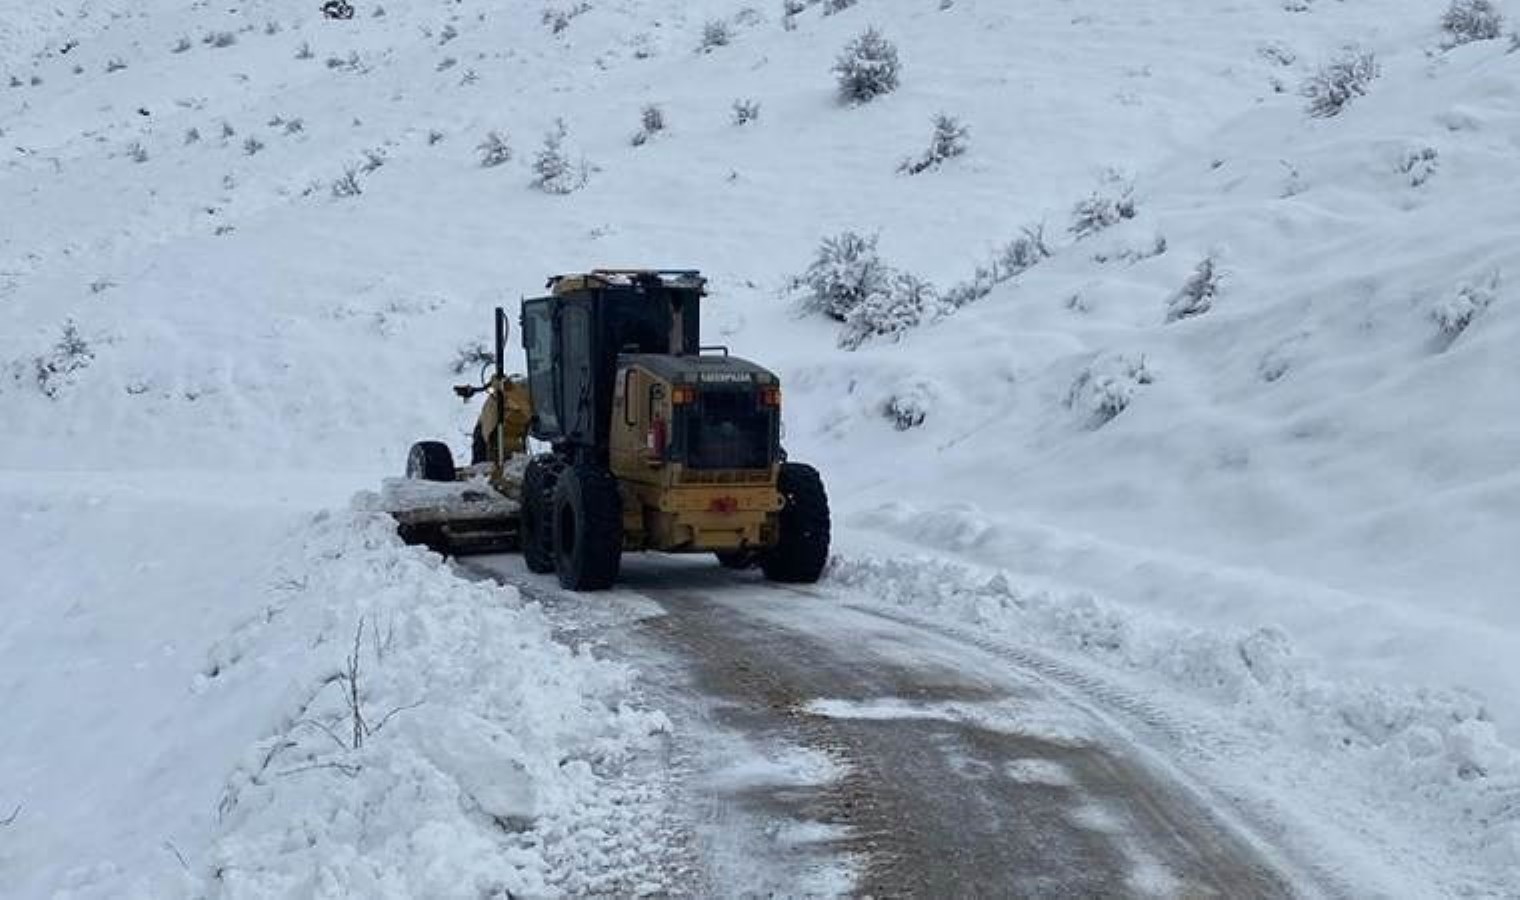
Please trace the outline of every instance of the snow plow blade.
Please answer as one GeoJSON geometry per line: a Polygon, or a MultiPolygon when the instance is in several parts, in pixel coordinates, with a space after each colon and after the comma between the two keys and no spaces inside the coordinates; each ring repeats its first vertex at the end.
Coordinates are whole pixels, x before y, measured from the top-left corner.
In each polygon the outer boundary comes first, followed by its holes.
{"type": "Polygon", "coordinates": [[[405,543],[424,546],[445,555],[459,555],[510,552],[519,549],[519,503],[494,489],[483,477],[457,482],[430,482],[411,479],[389,479],[383,484],[380,497],[381,507],[396,520],[398,533],[405,543]]]}

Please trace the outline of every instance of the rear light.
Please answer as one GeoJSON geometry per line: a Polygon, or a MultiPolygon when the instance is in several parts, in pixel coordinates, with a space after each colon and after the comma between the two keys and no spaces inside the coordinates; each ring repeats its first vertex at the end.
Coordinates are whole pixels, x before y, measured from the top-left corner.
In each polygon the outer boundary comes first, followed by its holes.
{"type": "Polygon", "coordinates": [[[771,407],[779,407],[781,403],[781,390],[777,387],[766,387],[761,389],[760,396],[760,402],[762,406],[771,407]]]}
{"type": "Polygon", "coordinates": [[[683,386],[676,386],[672,392],[672,403],[675,405],[688,405],[696,402],[697,396],[696,388],[683,386]]]}
{"type": "Polygon", "coordinates": [[[661,418],[654,418],[647,436],[647,448],[652,457],[663,458],[665,454],[668,441],[667,423],[661,418]]]}

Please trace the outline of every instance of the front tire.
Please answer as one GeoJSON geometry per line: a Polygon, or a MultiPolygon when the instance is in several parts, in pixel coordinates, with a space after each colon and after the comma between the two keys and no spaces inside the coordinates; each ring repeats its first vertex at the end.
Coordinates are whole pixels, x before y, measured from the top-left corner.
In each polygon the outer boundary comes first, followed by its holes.
{"type": "Polygon", "coordinates": [[[617,479],[603,467],[584,463],[573,466],[561,474],[554,489],[553,535],[555,567],[561,586],[569,590],[584,591],[602,590],[611,586],[617,577],[623,544],[622,506],[617,479]]]}
{"type": "Polygon", "coordinates": [[[450,449],[445,443],[434,441],[423,441],[414,444],[409,452],[406,470],[406,478],[437,482],[451,482],[456,480],[456,470],[450,449]]]}
{"type": "Polygon", "coordinates": [[[760,563],[766,579],[786,583],[813,583],[819,580],[828,561],[831,531],[831,521],[827,495],[820,475],[813,467],[798,463],[783,463],[779,474],[778,487],[785,504],[779,516],[780,533],[778,543],[761,556],[760,563]]]}
{"type": "Polygon", "coordinates": [[[558,460],[551,456],[545,455],[532,458],[525,468],[520,488],[520,518],[521,546],[527,568],[535,574],[547,574],[555,571],[555,556],[553,540],[553,507],[554,491],[560,468],[558,460]]]}

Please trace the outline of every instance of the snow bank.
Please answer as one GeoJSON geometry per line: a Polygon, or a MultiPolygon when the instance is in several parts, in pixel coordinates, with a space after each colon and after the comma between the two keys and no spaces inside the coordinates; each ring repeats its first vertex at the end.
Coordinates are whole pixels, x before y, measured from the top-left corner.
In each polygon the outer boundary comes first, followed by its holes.
{"type": "Polygon", "coordinates": [[[402,546],[385,516],[360,511],[317,515],[297,542],[283,590],[260,617],[217,648],[207,693],[250,678],[284,682],[287,701],[275,727],[245,753],[219,802],[221,833],[211,851],[204,888],[214,895],[233,897],[327,896],[426,897],[533,896],[564,893],[631,894],[663,889],[672,873],[662,866],[663,812],[658,785],[635,778],[641,759],[659,752],[668,722],[633,703],[630,670],[555,643],[543,616],[510,588],[462,581],[438,557],[402,546]]]}
{"type": "Polygon", "coordinates": [[[682,877],[669,852],[664,717],[640,706],[630,669],[555,642],[542,613],[511,589],[461,580],[438,556],[400,544],[390,518],[365,509],[379,498],[363,494],[352,509],[311,515],[307,506],[333,496],[335,478],[82,474],[0,473],[0,520],[11,533],[0,545],[0,820],[19,807],[16,822],[0,829],[0,876],[6,897],[478,896],[503,889],[523,895],[591,893],[629,895],[682,877]],[[360,747],[346,696],[356,633],[360,747]]]}
{"type": "MultiPolygon", "coordinates": [[[[1122,698],[1112,708],[1192,710],[1233,735],[1232,743],[1252,750],[1213,772],[1255,799],[1288,810],[1339,810],[1349,818],[1318,823],[1374,837],[1391,856],[1382,864],[1419,865],[1447,889],[1486,896],[1511,896],[1520,855],[1520,751],[1499,741],[1482,701],[1466,693],[1399,689],[1341,679],[1300,654],[1278,629],[1203,630],[1136,613],[1092,596],[1022,585],[1014,574],[929,557],[835,557],[827,579],[875,604],[927,613],[935,620],[975,626],[974,632],[1017,647],[1050,653],[1058,676],[1081,681],[1085,690],[1116,690],[1122,698]]],[[[1168,727],[1185,758],[1209,742],[1186,728],[1168,727]]]]}

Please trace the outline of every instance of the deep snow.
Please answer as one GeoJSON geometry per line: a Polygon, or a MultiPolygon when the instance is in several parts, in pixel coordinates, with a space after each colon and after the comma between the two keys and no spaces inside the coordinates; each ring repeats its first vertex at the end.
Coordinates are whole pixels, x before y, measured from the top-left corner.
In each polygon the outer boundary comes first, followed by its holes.
{"type": "MultiPolygon", "coordinates": [[[[1355,836],[1358,818],[1382,822],[1366,853],[1436,892],[1464,882],[1480,893],[1514,893],[1514,746],[1519,745],[1520,422],[1514,397],[1520,113],[1509,39],[1441,49],[1440,5],[1413,0],[1148,6],[1115,1],[865,0],[833,16],[811,7],[787,31],[771,4],[596,0],[554,34],[539,5],[364,3],[352,23],[323,22],[311,4],[255,0],[233,10],[173,0],[32,5],[0,2],[0,294],[0,597],[0,686],[5,692],[0,818],[20,802],[19,822],[0,831],[0,871],[26,873],[24,893],[139,884],[152,893],[180,867],[167,841],[194,864],[279,840],[275,789],[227,835],[208,830],[223,783],[282,728],[314,674],[341,663],[366,590],[404,591],[349,571],[309,607],[308,631],[268,631],[262,651],[290,662],[292,682],[253,679],[223,704],[190,689],[205,659],[266,609],[282,568],[322,570],[278,539],[330,549],[358,540],[434,598],[429,616],[533,619],[509,599],[446,586],[445,573],[384,542],[360,513],[309,514],[397,472],[412,439],[439,434],[462,448],[469,415],[446,394],[460,345],[488,337],[489,308],[535,291],[546,274],[600,264],[698,265],[714,277],[707,336],[777,368],[786,384],[788,447],[826,471],[846,552],[839,579],[868,564],[917,589],[880,592],[931,612],[960,581],[940,565],[1002,571],[1017,597],[1049,590],[1051,617],[1082,616],[1088,594],[1118,631],[1147,637],[1096,654],[1124,676],[1194,695],[1192,655],[1217,663],[1258,633],[1293,675],[1250,693],[1200,691],[1219,714],[1267,721],[1260,738],[1343,785],[1332,797],[1283,786],[1292,803],[1355,836]],[[823,318],[800,316],[787,286],[826,234],[877,231],[885,260],[949,289],[1027,226],[1041,222],[1054,255],[951,317],[847,353],[823,318]],[[858,109],[839,105],[828,69],[838,48],[871,22],[897,43],[904,66],[900,90],[858,109]],[[1311,119],[1297,86],[1350,44],[1377,54],[1382,74],[1339,117],[1311,119]],[[565,197],[531,189],[533,153],[560,116],[588,184],[565,197]],[[923,150],[940,110],[970,125],[969,152],[917,177],[897,173],[900,161],[923,150]],[[1067,230],[1074,203],[1132,185],[1136,216],[1081,240],[1067,230]],[[1169,322],[1178,291],[1205,258],[1223,274],[1210,310],[1169,322]],[[670,127],[637,148],[629,140],[645,103],[661,104],[670,127]],[[476,147],[492,129],[508,136],[512,161],[481,168],[476,147]],[[929,577],[860,560],[930,553],[929,577]],[[730,20],[731,44],[696,53],[706,20],[730,20]],[[759,119],[736,127],[730,107],[740,97],[759,102],[759,119]],[[363,193],[340,199],[330,186],[351,167],[363,193]],[[88,352],[61,352],[71,320],[88,352]]],[[[565,697],[619,697],[628,677],[568,659],[539,631],[532,650],[566,678],[565,697]]],[[[583,750],[597,741],[494,706],[458,714],[505,716],[543,738],[514,757],[524,762],[561,739],[583,750]]],[[[608,720],[596,704],[567,728],[612,727],[627,749],[645,740],[648,722],[608,720]]],[[[402,667],[384,702],[446,689],[447,680],[402,667]]],[[[297,854],[244,884],[279,889],[314,870],[297,854]]],[[[419,782],[420,743],[372,760],[419,782]]],[[[569,877],[548,855],[528,855],[512,880],[569,877]]],[[[362,876],[419,891],[427,875],[402,866],[362,876]]],[[[1043,616],[1009,620],[1059,644],[1068,633],[1043,616]]],[[[401,741],[428,719],[402,713],[389,726],[401,741]]],[[[414,663],[454,642],[413,644],[414,663]]]]}

